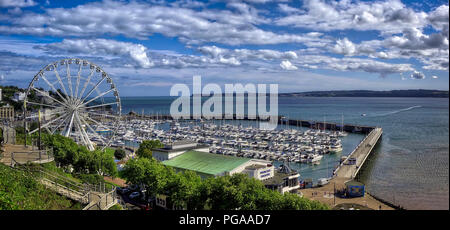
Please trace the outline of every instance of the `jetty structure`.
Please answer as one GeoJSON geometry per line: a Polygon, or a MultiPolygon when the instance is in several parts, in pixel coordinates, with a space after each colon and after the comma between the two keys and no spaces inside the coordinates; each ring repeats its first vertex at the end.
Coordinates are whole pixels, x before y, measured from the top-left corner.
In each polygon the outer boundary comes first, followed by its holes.
{"type": "MultiPolygon", "coordinates": [[[[343,124],[331,122],[294,119],[287,118],[287,117],[282,115],[278,117],[278,125],[288,125],[293,126],[304,127],[314,129],[339,130],[352,133],[360,133],[367,134],[375,128],[371,126],[358,125],[354,124],[343,124]]],[[[125,116],[125,119],[131,119],[136,118],[145,119],[158,120],[163,121],[174,120],[170,114],[155,114],[141,115],[134,113],[125,116]]],[[[221,120],[227,120],[258,121],[267,121],[270,119],[261,119],[258,117],[250,119],[247,115],[239,119],[238,119],[236,114],[233,114],[232,118],[224,118],[221,120]]],[[[180,122],[196,120],[192,115],[187,119],[175,119],[180,122]]],[[[205,117],[201,119],[206,119],[205,117]]]]}
{"type": "Polygon", "coordinates": [[[366,161],[381,138],[383,132],[382,128],[374,127],[369,133],[339,166],[334,170],[333,175],[323,186],[301,190],[304,196],[310,199],[317,200],[328,204],[333,207],[339,204],[356,204],[377,210],[390,210],[398,208],[394,205],[381,200],[365,191],[365,185],[354,180],[361,171],[366,161]],[[344,190],[347,196],[338,195],[344,190]],[[334,194],[332,196],[322,195],[323,194],[334,194]]]}

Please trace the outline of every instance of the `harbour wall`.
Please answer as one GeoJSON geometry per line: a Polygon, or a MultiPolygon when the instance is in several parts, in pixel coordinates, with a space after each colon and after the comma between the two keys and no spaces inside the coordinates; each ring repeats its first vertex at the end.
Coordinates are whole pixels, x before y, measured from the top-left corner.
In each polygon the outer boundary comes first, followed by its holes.
{"type": "MultiPolygon", "coordinates": [[[[293,119],[289,119],[284,116],[278,116],[278,125],[288,125],[292,126],[305,127],[313,129],[323,129],[340,131],[341,129],[346,132],[353,133],[358,133],[367,134],[377,127],[368,126],[364,126],[351,124],[343,124],[336,123],[315,121],[307,120],[293,119]]],[[[163,114],[143,115],[133,114],[131,115],[129,114],[125,116],[127,119],[138,118],[143,119],[166,120],[174,120],[171,115],[163,114]]],[[[225,119],[214,119],[217,120],[244,120],[265,121],[269,121],[269,119],[261,119],[258,117],[254,118],[250,118],[246,115],[243,117],[239,117],[233,114],[233,118],[225,119]]],[[[194,119],[192,115],[187,119],[176,119],[180,122],[184,120],[188,121],[193,120],[197,120],[199,119],[194,119]]],[[[203,118],[207,120],[209,119],[203,118]]]]}

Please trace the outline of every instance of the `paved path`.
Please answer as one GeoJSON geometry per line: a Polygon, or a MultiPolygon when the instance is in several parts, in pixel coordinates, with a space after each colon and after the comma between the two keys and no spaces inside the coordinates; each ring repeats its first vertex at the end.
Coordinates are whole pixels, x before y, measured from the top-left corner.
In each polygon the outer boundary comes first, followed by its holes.
{"type": "Polygon", "coordinates": [[[20,145],[5,144],[2,148],[3,152],[1,153],[2,155],[0,162],[6,165],[11,165],[13,156],[15,163],[24,164],[28,162],[39,163],[45,163],[53,161],[53,157],[48,155],[47,155],[46,151],[40,151],[35,147],[20,145]]]}

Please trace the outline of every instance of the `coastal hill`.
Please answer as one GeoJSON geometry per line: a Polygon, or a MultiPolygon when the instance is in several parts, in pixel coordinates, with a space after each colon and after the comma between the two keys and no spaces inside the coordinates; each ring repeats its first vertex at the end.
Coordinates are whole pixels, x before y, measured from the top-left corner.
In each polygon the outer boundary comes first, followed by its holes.
{"type": "Polygon", "coordinates": [[[282,97],[437,97],[442,98],[449,97],[449,91],[437,90],[412,89],[410,90],[400,90],[382,91],[360,90],[353,90],[331,91],[312,91],[308,92],[288,93],[280,93],[279,96],[282,97]]]}

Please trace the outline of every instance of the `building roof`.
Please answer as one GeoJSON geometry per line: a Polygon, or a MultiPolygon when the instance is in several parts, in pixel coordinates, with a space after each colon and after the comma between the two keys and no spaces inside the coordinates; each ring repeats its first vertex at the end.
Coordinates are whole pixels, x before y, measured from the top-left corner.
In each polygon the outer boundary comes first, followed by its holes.
{"type": "Polygon", "coordinates": [[[300,174],[294,170],[288,169],[291,171],[287,172],[285,167],[288,167],[282,165],[279,169],[274,171],[274,176],[272,177],[262,181],[264,185],[279,185],[283,183],[284,183],[285,179],[290,177],[293,176],[300,176],[300,174]]]}
{"type": "Polygon", "coordinates": [[[172,159],[161,162],[165,165],[171,166],[177,168],[195,171],[205,174],[214,175],[218,175],[224,172],[228,172],[245,163],[249,161],[249,158],[244,158],[229,156],[224,156],[224,155],[208,153],[195,151],[189,151],[172,159]]]}
{"type": "Polygon", "coordinates": [[[360,182],[356,181],[348,181],[344,184],[347,186],[364,186],[364,184],[360,182]]]}
{"type": "Polygon", "coordinates": [[[247,166],[246,169],[252,170],[264,168],[268,167],[267,165],[255,164],[249,166],[247,166]]]}
{"type": "Polygon", "coordinates": [[[175,152],[186,151],[194,149],[205,148],[209,147],[209,145],[202,144],[199,144],[190,146],[175,148],[176,149],[171,148],[167,148],[165,147],[161,148],[157,148],[152,151],[164,152],[166,153],[175,152]]]}

